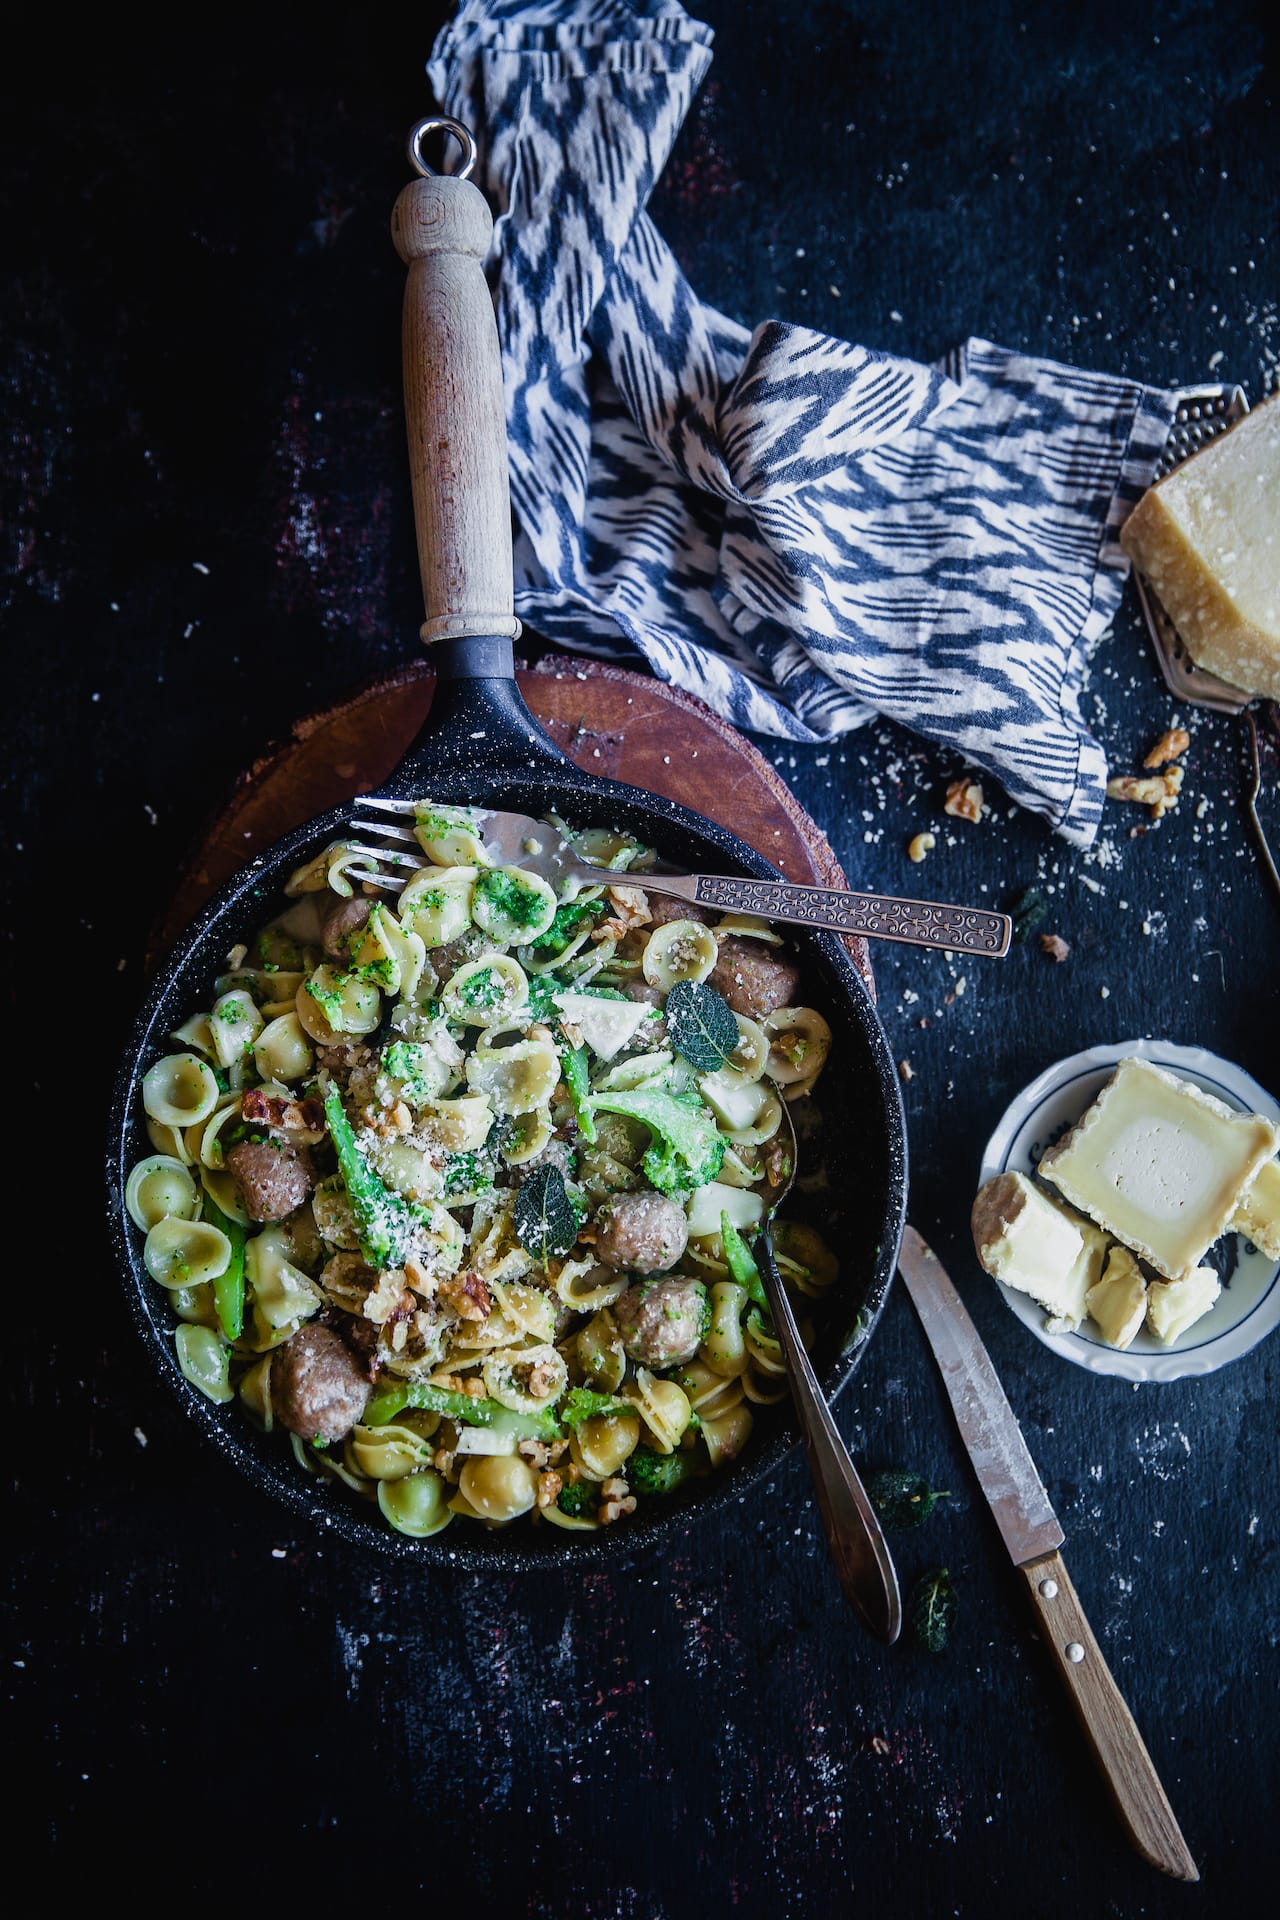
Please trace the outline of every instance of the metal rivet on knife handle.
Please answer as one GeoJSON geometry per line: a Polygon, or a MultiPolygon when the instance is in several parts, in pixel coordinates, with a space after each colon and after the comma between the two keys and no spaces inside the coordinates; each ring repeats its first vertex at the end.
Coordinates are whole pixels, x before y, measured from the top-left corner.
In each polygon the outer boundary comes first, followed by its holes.
{"type": "Polygon", "coordinates": [[[1077,1665],[1085,1660],[1085,1648],[1078,1642],[1068,1642],[1065,1648],[1066,1657],[1073,1665],[1077,1665]]]}
{"type": "Polygon", "coordinates": [[[1058,1593],[1057,1583],[1051,1579],[1046,1579],[1040,1583],[1039,1591],[1047,1599],[1055,1598],[1058,1593]]]}

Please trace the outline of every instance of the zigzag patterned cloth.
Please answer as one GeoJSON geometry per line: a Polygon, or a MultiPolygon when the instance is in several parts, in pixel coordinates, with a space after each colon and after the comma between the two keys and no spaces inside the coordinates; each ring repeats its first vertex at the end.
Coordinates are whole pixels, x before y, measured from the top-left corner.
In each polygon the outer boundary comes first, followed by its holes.
{"type": "Polygon", "coordinates": [[[971,341],[931,368],[775,320],[750,331],[700,302],[644,209],[711,59],[711,32],[672,0],[466,0],[437,41],[427,71],[444,110],[474,130],[481,153],[478,177],[496,214],[492,271],[507,398],[518,614],[552,641],[603,657],[644,661],[741,727],[812,743],[886,715],[960,753],[1077,846],[1092,842],[1101,812],[1107,765],[1079,707],[1087,649],[1113,619],[1128,568],[1117,529],[1153,476],[1179,396],[971,341]]]}

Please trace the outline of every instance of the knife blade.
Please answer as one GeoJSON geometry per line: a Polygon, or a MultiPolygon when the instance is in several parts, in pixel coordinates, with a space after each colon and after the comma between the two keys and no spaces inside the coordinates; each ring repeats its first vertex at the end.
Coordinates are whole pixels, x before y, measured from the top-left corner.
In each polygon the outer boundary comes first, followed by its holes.
{"type": "Polygon", "coordinates": [[[1038,1616],[1041,1631],[1131,1843],[1153,1865],[1175,1878],[1194,1882],[1200,1877],[1138,1729],[1106,1664],[1058,1551],[1065,1538],[1017,1421],[974,1324],[939,1260],[917,1231],[905,1226],[897,1264],[942,1375],[943,1383],[979,1485],[1038,1616]]]}

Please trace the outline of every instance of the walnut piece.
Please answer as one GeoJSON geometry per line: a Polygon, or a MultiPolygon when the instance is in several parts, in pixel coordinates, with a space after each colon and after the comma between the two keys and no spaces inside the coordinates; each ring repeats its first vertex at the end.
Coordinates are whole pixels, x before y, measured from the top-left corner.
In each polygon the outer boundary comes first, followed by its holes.
{"type": "Polygon", "coordinates": [[[1107,782],[1107,797],[1150,805],[1153,819],[1158,820],[1176,805],[1183,781],[1184,770],[1176,765],[1161,773],[1144,776],[1124,775],[1114,777],[1107,782]]]}
{"type": "Polygon", "coordinates": [[[1167,730],[1149,751],[1142,763],[1145,769],[1158,768],[1180,757],[1190,746],[1190,733],[1182,727],[1174,727],[1167,730]]]}
{"type": "Polygon", "coordinates": [[[471,1322],[481,1321],[488,1317],[492,1306],[492,1299],[487,1286],[481,1276],[473,1269],[466,1269],[459,1274],[447,1279],[440,1284],[438,1297],[442,1305],[453,1310],[461,1320],[471,1322]]]}
{"type": "Polygon", "coordinates": [[[597,1512],[597,1519],[602,1526],[610,1524],[620,1518],[628,1516],[635,1511],[636,1503],[634,1496],[630,1496],[627,1481],[616,1476],[603,1482],[601,1489],[601,1502],[597,1512]]]}
{"type": "Polygon", "coordinates": [[[905,1084],[915,1077],[915,1071],[909,1060],[905,1058],[898,1063],[898,1071],[901,1079],[905,1084]]]}
{"type": "Polygon", "coordinates": [[[536,1488],[535,1496],[537,1508],[542,1509],[550,1506],[555,1500],[562,1488],[562,1480],[560,1474],[554,1471],[544,1471],[537,1475],[535,1484],[536,1488]]]}
{"type": "Polygon", "coordinates": [[[980,784],[962,778],[949,783],[943,809],[948,815],[974,822],[980,821],[984,802],[983,790],[980,784]]]}
{"type": "Polygon", "coordinates": [[[909,859],[914,863],[919,863],[924,860],[928,852],[936,846],[936,838],[932,833],[925,831],[914,836],[910,842],[907,849],[909,859]]]}
{"type": "Polygon", "coordinates": [[[1069,956],[1071,949],[1069,943],[1056,934],[1043,934],[1038,935],[1041,952],[1056,962],[1062,962],[1069,956]]]}

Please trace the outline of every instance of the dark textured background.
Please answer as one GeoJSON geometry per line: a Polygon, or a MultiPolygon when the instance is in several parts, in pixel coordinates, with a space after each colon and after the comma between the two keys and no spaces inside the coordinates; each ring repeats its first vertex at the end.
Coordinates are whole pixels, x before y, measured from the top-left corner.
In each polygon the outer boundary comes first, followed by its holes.
{"type": "MultiPolygon", "coordinates": [[[[28,1788],[21,1855],[54,1894],[103,1874],[182,1905],[312,1905],[317,1895],[583,1920],[727,1913],[828,1916],[880,1895],[905,1912],[1226,1913],[1276,1877],[1276,1342],[1205,1380],[1138,1389],[1066,1367],[1019,1326],[967,1255],[965,1220],[983,1140],[1012,1093],[1058,1055],[1144,1032],[1216,1048],[1280,1092],[1276,915],[1239,815],[1239,728],[1197,715],[1181,809],[1144,838],[1112,807],[1096,854],[1072,855],[1027,816],[947,825],[924,869],[904,861],[909,833],[935,827],[951,762],[888,726],[825,749],[772,752],[859,882],[997,902],[1039,880],[1073,953],[1060,968],[1021,948],[999,969],[885,948],[875,958],[894,1053],[912,1062],[913,1217],[953,1265],[1060,1510],[1075,1580],[1203,1868],[1200,1889],[1171,1888],[1124,1847],[973,1488],[905,1294],[896,1293],[838,1419],[865,1464],[916,1463],[955,1494],[899,1564],[947,1563],[962,1593],[947,1654],[878,1649],[857,1630],[830,1577],[799,1458],[740,1510],[625,1574],[493,1584],[391,1573],[293,1526],[204,1450],[147,1371],[105,1254],[95,1178],[98,1098],[139,991],[143,939],[202,820],[265,741],[412,647],[419,601],[400,410],[400,273],[386,233],[409,125],[429,105],[421,70],[442,7],[314,20],[261,8],[249,26],[34,26],[9,69],[5,489],[10,941],[18,963],[11,1038],[58,1012],[33,1053],[36,1092],[9,1103],[41,1151],[9,1177],[8,1329],[14,1399],[7,1744],[28,1788]]],[[[1275,48],[1258,5],[743,4],[713,0],[717,60],[652,207],[697,288],[746,322],[779,313],[927,359],[967,334],[1165,383],[1229,376],[1260,398],[1277,361],[1275,48]]],[[[1129,767],[1171,717],[1131,599],[1097,654],[1087,704],[1117,767],[1129,767]]]]}

